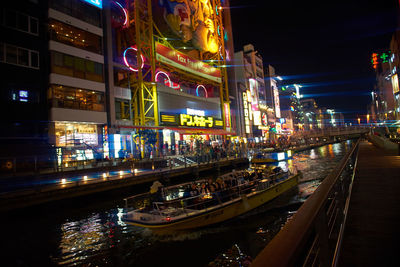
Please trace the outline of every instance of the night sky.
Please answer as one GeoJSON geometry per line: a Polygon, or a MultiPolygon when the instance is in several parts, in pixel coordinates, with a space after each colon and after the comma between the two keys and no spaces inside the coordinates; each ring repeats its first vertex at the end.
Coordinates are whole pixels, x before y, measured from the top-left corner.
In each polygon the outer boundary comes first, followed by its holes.
{"type": "Polygon", "coordinates": [[[286,84],[298,83],[304,86],[301,91],[304,96],[314,98],[320,107],[332,108],[344,113],[347,120],[351,120],[356,114],[367,114],[367,105],[371,98],[370,93],[374,86],[375,76],[370,60],[372,52],[389,50],[391,36],[397,25],[398,0],[339,1],[319,1],[277,0],[273,1],[255,0],[242,1],[238,0],[230,0],[235,51],[242,50],[243,45],[252,43],[261,54],[265,65],[270,64],[275,67],[276,73],[284,78],[286,84]]]}

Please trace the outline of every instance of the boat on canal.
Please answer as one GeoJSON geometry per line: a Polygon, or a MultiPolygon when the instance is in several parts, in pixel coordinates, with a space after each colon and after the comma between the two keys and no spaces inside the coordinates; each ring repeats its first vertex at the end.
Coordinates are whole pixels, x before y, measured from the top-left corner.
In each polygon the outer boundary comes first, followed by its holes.
{"type": "Polygon", "coordinates": [[[291,149],[286,151],[280,152],[268,152],[260,151],[256,153],[255,154],[251,160],[251,163],[256,164],[275,163],[275,162],[284,161],[289,159],[293,157],[293,153],[291,149]]]}
{"type": "Polygon", "coordinates": [[[207,183],[207,180],[200,180],[168,187],[160,187],[158,199],[154,200],[150,193],[146,193],[126,198],[125,202],[127,210],[122,219],[125,223],[151,229],[157,232],[171,232],[196,228],[203,227],[231,219],[250,211],[273,200],[296,186],[301,173],[292,173],[289,171],[285,172],[281,169],[275,172],[251,170],[233,171],[218,178],[217,181],[225,185],[225,187],[219,191],[191,196],[187,194],[187,188],[194,187],[207,183]]]}

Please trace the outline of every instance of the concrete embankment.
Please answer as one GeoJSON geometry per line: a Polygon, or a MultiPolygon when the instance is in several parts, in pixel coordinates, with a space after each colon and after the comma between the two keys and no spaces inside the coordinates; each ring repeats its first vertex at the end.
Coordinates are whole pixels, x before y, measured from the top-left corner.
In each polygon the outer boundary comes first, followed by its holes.
{"type": "Polygon", "coordinates": [[[234,159],[228,159],[219,161],[184,167],[172,168],[174,169],[165,168],[133,174],[126,174],[122,176],[115,177],[101,178],[91,180],[52,185],[50,186],[36,187],[36,188],[0,194],[0,211],[7,211],[55,201],[83,196],[109,191],[118,190],[136,185],[148,183],[158,180],[168,180],[172,182],[174,179],[179,180],[178,178],[186,176],[193,177],[193,179],[210,172],[214,175],[218,175],[220,171],[228,171],[234,168],[247,165],[249,160],[246,158],[238,158],[234,159]]]}

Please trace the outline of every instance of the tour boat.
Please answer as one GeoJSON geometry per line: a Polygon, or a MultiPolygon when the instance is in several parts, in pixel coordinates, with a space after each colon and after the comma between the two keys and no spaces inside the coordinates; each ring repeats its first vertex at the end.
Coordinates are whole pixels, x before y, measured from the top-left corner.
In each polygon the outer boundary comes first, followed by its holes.
{"type": "MultiPolygon", "coordinates": [[[[203,227],[217,223],[236,217],[256,208],[272,200],[293,188],[297,186],[300,173],[280,172],[272,174],[257,174],[253,171],[244,170],[246,171],[234,171],[218,178],[230,186],[224,187],[227,189],[210,193],[187,197],[184,189],[194,183],[187,183],[169,187],[162,188],[161,193],[162,201],[151,201],[150,193],[141,194],[125,199],[127,210],[122,219],[126,223],[151,229],[154,231],[167,232],[203,227]]],[[[195,185],[205,183],[205,180],[195,181],[195,185]]]]}
{"type": "Polygon", "coordinates": [[[255,155],[251,160],[251,163],[257,164],[257,163],[261,164],[266,163],[270,163],[282,161],[287,160],[293,157],[293,152],[290,150],[286,150],[288,151],[280,152],[266,153],[260,152],[256,154],[255,155]]]}

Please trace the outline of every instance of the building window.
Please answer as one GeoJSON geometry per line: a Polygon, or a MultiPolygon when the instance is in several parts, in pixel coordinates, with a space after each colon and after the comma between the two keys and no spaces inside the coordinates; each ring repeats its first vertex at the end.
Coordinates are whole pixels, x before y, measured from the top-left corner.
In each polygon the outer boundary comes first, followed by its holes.
{"type": "Polygon", "coordinates": [[[7,27],[35,35],[38,35],[38,19],[34,17],[18,12],[14,10],[6,9],[0,11],[4,14],[4,21],[2,21],[2,24],[7,27]]]}
{"type": "Polygon", "coordinates": [[[18,50],[16,46],[8,45],[7,43],[6,48],[6,62],[10,64],[17,64],[17,50],[18,50]]]}
{"type": "Polygon", "coordinates": [[[5,62],[9,64],[38,69],[39,67],[39,53],[36,51],[23,48],[8,44],[0,43],[0,62],[5,62]]]}
{"type": "Polygon", "coordinates": [[[95,53],[102,54],[102,38],[99,36],[66,24],[60,22],[55,20],[50,20],[49,25],[50,39],[56,41],[95,53]]]}
{"type": "Polygon", "coordinates": [[[80,58],[64,54],[58,52],[52,51],[51,54],[51,64],[52,72],[59,74],[93,81],[100,82],[104,82],[103,68],[103,64],[80,58]]]}
{"type": "Polygon", "coordinates": [[[59,0],[58,0],[50,0],[50,7],[61,12],[93,25],[101,28],[101,11],[100,9],[85,3],[82,1],[59,0]]]}
{"type": "Polygon", "coordinates": [[[114,67],[114,85],[119,87],[128,88],[128,72],[120,69],[115,69],[114,67]]]}
{"type": "Polygon", "coordinates": [[[115,107],[116,119],[119,120],[130,120],[130,116],[129,101],[116,99],[115,102],[115,107]]]}
{"type": "Polygon", "coordinates": [[[105,109],[104,104],[104,93],[102,92],[93,91],[77,88],[70,87],[59,85],[52,85],[49,89],[49,99],[51,103],[52,107],[59,108],[63,108],[74,109],[95,111],[104,112],[105,109]]]}

